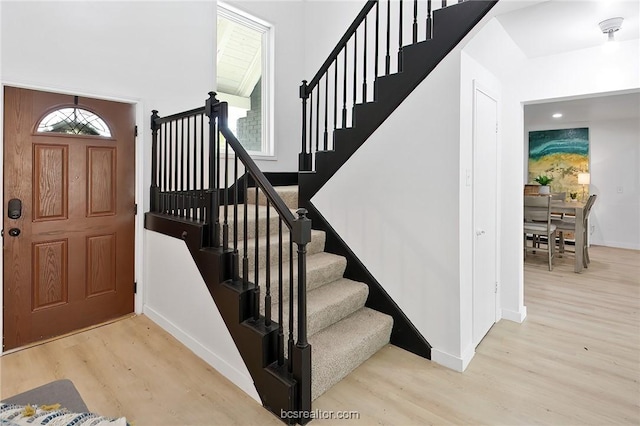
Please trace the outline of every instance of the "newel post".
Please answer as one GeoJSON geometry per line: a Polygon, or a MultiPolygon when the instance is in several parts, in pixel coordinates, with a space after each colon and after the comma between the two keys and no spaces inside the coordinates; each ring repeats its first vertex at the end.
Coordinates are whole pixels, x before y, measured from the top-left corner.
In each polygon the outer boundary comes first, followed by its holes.
{"type": "Polygon", "coordinates": [[[209,141],[208,164],[209,170],[207,194],[208,202],[208,213],[206,219],[207,225],[209,225],[209,244],[213,247],[219,247],[220,241],[219,204],[219,190],[217,176],[217,160],[219,157],[218,131],[217,127],[219,115],[220,101],[216,97],[216,92],[211,91],[205,105],[205,114],[209,119],[209,141]]]}
{"type": "Polygon", "coordinates": [[[158,135],[159,125],[156,120],[160,118],[157,110],[152,110],[151,120],[152,140],[152,155],[151,174],[150,201],[150,210],[153,212],[159,212],[159,207],[158,203],[159,199],[158,174],[158,135]]]}
{"type": "MultiPolygon", "coordinates": [[[[298,303],[297,322],[298,320],[298,332],[297,341],[293,351],[293,374],[298,384],[298,388],[296,406],[298,411],[311,411],[311,383],[312,379],[311,374],[311,346],[308,342],[307,337],[307,301],[306,278],[306,246],[311,240],[311,220],[306,217],[307,210],[302,208],[296,211],[298,216],[294,221],[292,232],[293,241],[297,244],[298,262],[298,287],[297,291],[298,303]]],[[[302,424],[307,423],[310,419],[302,418],[298,421],[302,424]]]]}
{"type": "Polygon", "coordinates": [[[302,100],[302,141],[301,152],[299,155],[299,171],[312,171],[312,158],[311,149],[307,150],[307,142],[306,138],[307,128],[307,100],[309,96],[307,89],[308,89],[306,80],[303,80],[300,89],[300,97],[302,100]]]}

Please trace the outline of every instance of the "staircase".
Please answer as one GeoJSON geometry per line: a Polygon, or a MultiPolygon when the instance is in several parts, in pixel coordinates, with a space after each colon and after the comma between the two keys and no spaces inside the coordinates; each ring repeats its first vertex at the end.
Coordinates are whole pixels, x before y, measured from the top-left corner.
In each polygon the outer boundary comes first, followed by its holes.
{"type": "MultiPolygon", "coordinates": [[[[303,133],[298,185],[274,188],[227,126],[227,103],[218,101],[212,91],[204,107],[164,117],[153,111],[150,211],[145,214],[145,228],[184,240],[253,380],[264,407],[280,417],[282,412],[311,413],[311,402],[389,342],[429,359],[430,345],[311,202],[313,196],[490,9],[496,1],[470,1],[439,9],[432,13],[431,0],[426,0],[425,40],[419,41],[418,1],[397,2],[369,0],[315,77],[301,86],[303,133]],[[413,5],[412,44],[403,44],[403,4],[413,5]],[[391,52],[390,41],[392,6],[398,4],[398,52],[391,52]],[[357,34],[368,35],[375,22],[375,38],[358,51],[357,34]],[[348,49],[352,49],[353,65],[347,65],[348,49]],[[391,55],[397,58],[396,70],[391,70],[391,55]],[[358,68],[357,55],[364,55],[358,68]]],[[[283,416],[284,422],[305,424],[311,419],[301,413],[298,417],[283,416]]]]}
{"type": "MultiPolygon", "coordinates": [[[[314,400],[389,342],[392,325],[391,317],[364,306],[368,296],[368,285],[342,277],[347,263],[344,257],[325,252],[324,248],[325,234],[320,231],[312,231],[312,240],[307,249],[307,326],[312,352],[312,398],[314,400]]],[[[290,209],[295,210],[298,204],[298,186],[285,186],[275,188],[290,209]]],[[[285,336],[288,332],[288,319],[285,314],[285,336]]],[[[261,196],[258,203],[265,205],[267,200],[261,196]]],[[[260,270],[260,276],[266,276],[266,267],[260,270]]],[[[260,222],[267,221],[263,209],[260,222]]],[[[272,305],[272,311],[277,311],[277,305],[272,305]]],[[[285,285],[284,292],[288,293],[288,285],[285,285]]],[[[274,280],[271,287],[276,287],[274,280]]],[[[260,227],[266,229],[266,224],[260,227]]]]}

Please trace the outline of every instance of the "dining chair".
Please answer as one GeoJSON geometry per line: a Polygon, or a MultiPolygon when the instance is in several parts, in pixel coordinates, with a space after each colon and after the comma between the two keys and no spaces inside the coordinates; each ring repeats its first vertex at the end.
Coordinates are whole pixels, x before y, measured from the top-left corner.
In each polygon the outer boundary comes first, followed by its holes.
{"type": "MultiPolygon", "coordinates": [[[[590,261],[588,249],[588,220],[591,209],[595,202],[597,197],[597,194],[592,194],[586,201],[583,211],[583,227],[582,225],[583,233],[583,265],[586,269],[590,261]]],[[[565,249],[565,233],[570,232],[576,232],[576,227],[575,216],[565,216],[560,220],[554,220],[552,217],[552,223],[555,224],[558,232],[559,238],[558,248],[560,253],[564,253],[568,250],[565,249]]]]}
{"type": "MultiPolygon", "coordinates": [[[[560,201],[564,202],[566,199],[566,192],[560,192],[556,193],[552,193],[551,196],[552,201],[560,201]]],[[[560,219],[564,218],[564,213],[557,213],[552,211],[551,213],[552,223],[554,219],[560,219]]]]}
{"type": "Polygon", "coordinates": [[[551,196],[524,196],[524,256],[526,260],[527,251],[537,251],[539,250],[548,252],[548,261],[549,271],[553,270],[553,258],[555,254],[556,225],[551,222],[551,196]],[[532,246],[528,248],[527,241],[527,236],[532,234],[532,246]],[[545,242],[539,237],[546,237],[546,249],[542,249],[540,245],[545,242]]]}

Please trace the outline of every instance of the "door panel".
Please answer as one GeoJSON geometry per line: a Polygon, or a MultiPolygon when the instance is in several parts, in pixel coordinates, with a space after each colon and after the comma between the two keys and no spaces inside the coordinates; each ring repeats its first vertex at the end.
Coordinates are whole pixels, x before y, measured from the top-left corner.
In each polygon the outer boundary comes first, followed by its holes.
{"type": "Polygon", "coordinates": [[[133,312],[134,252],[134,111],[132,105],[52,93],[5,87],[4,168],[4,305],[4,350],[69,332],[133,312]],[[76,107],[91,111],[103,119],[111,130],[111,137],[36,131],[39,121],[50,112],[65,107],[76,107]],[[22,200],[22,216],[17,219],[8,218],[5,204],[13,197],[22,200]],[[20,229],[19,236],[9,236],[8,229],[20,229]]]}
{"type": "Polygon", "coordinates": [[[497,248],[497,131],[497,101],[476,87],[474,97],[474,205],[473,209],[475,237],[473,260],[473,342],[476,347],[496,321],[497,248]]]}

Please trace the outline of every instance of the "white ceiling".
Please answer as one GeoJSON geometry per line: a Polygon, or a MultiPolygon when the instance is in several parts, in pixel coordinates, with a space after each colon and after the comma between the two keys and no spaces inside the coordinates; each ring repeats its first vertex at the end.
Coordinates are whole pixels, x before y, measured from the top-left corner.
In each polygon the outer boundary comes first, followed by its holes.
{"type": "Polygon", "coordinates": [[[619,94],[545,103],[529,105],[525,105],[524,112],[525,128],[541,127],[571,123],[623,119],[637,119],[640,124],[640,92],[619,94]],[[553,113],[560,113],[564,115],[560,118],[552,118],[553,113]]]}
{"type": "Polygon", "coordinates": [[[607,38],[601,31],[598,25],[603,20],[615,17],[624,17],[621,29],[614,34],[617,41],[623,41],[640,38],[640,0],[551,0],[534,2],[530,1],[502,0],[507,3],[506,10],[516,9],[496,17],[506,31],[527,57],[531,58],[598,46],[604,44],[607,38]]]}
{"type": "MultiPolygon", "coordinates": [[[[640,38],[640,0],[502,0],[498,3],[502,8],[496,17],[505,30],[526,56],[532,58],[557,54],[580,49],[590,48],[606,44],[607,36],[601,32],[598,23],[606,19],[623,16],[624,20],[619,31],[614,34],[617,42],[640,38]]],[[[525,126],[530,127],[560,126],[564,123],[570,123],[629,118],[636,118],[640,121],[640,92],[623,94],[614,94],[551,102],[525,106],[524,112],[525,126]],[[564,117],[557,119],[552,118],[553,113],[562,113],[564,117]]]]}

